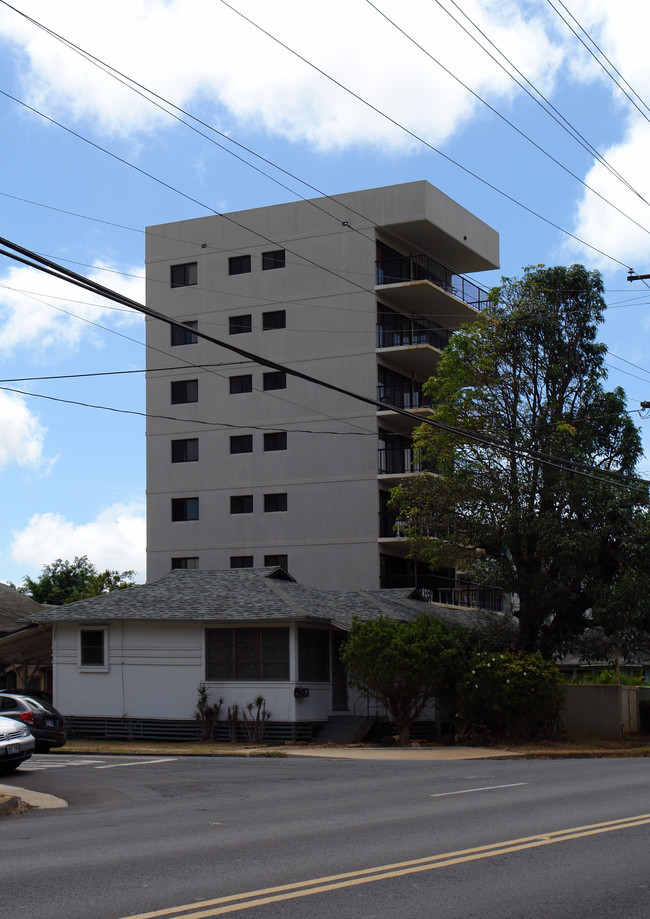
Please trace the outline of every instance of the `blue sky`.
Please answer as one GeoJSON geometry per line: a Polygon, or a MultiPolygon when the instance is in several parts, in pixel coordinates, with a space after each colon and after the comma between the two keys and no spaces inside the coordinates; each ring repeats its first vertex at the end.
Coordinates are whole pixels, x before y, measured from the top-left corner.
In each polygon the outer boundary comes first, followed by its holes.
{"type": "MultiPolygon", "coordinates": [[[[328,194],[425,178],[499,231],[502,269],[475,278],[486,288],[530,265],[581,262],[603,273],[609,312],[601,336],[609,348],[610,385],[623,385],[650,452],[649,425],[640,414],[640,403],[650,399],[648,288],[626,282],[626,268],[650,273],[649,154],[650,61],[646,50],[650,13],[631,0],[533,0],[466,0],[456,8],[452,0],[334,0],[318,7],[295,0],[231,0],[118,0],[91,8],[80,0],[17,0],[12,6],[0,1],[0,205],[2,236],[144,301],[144,228],[148,225],[315,196],[300,180],[328,194]],[[70,43],[205,123],[201,136],[72,49],[70,43]],[[591,153],[561,129],[512,79],[513,65],[585,142],[591,153]],[[297,177],[289,177],[229,143],[228,137],[297,177]],[[603,70],[573,32],[607,57],[603,70]],[[611,77],[613,65],[626,81],[626,97],[611,77]],[[236,10],[273,35],[285,48],[238,15],[236,10]],[[234,157],[233,152],[269,173],[268,178],[234,157]],[[485,47],[489,38],[490,58],[449,13],[485,47]],[[596,163],[594,148],[612,169],[596,163]]],[[[0,581],[18,583],[58,557],[88,556],[99,568],[132,569],[144,580],[144,332],[142,319],[0,256],[0,581]]]]}

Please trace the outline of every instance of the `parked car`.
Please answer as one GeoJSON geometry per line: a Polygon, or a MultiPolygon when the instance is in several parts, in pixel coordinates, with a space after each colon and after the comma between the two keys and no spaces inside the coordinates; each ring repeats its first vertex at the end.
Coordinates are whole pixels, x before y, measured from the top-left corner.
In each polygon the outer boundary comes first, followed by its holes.
{"type": "Polygon", "coordinates": [[[35,748],[35,739],[26,725],[16,722],[16,720],[0,716],[0,774],[11,772],[19,766],[26,760],[30,758],[35,748]]]}
{"type": "Polygon", "coordinates": [[[44,699],[34,697],[28,694],[3,691],[0,695],[0,715],[20,722],[25,725],[34,736],[36,744],[36,752],[47,752],[53,747],[59,747],[65,745],[65,724],[64,719],[60,712],[44,699]]]}

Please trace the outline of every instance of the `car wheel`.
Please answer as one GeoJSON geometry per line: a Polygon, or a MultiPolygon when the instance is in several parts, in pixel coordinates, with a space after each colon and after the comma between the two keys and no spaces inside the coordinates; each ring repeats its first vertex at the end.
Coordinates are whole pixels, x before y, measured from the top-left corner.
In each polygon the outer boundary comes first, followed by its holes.
{"type": "Polygon", "coordinates": [[[51,749],[51,745],[47,743],[43,742],[36,742],[35,747],[35,751],[33,752],[40,753],[49,753],[51,749]]]}

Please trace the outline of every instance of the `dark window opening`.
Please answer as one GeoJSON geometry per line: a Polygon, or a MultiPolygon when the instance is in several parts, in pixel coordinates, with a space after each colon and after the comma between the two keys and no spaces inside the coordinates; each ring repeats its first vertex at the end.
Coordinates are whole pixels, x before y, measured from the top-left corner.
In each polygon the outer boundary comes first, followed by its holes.
{"type": "Polygon", "coordinates": [[[198,438],[193,438],[189,439],[171,440],[171,462],[175,463],[194,462],[199,460],[199,442],[198,438]]]}
{"type": "Polygon", "coordinates": [[[175,381],[171,383],[171,404],[193,403],[198,402],[198,379],[188,380],[175,381]]]}
{"type": "Polygon", "coordinates": [[[271,371],[263,374],[263,389],[266,391],[271,390],[286,389],[286,373],[283,371],[271,371]]]}
{"type": "Polygon", "coordinates": [[[253,495],[233,495],[230,499],[231,514],[246,514],[253,513],[253,495]]]}
{"type": "Polygon", "coordinates": [[[229,263],[229,275],[237,275],[245,273],[250,273],[251,269],[251,257],[249,253],[245,255],[233,256],[229,258],[228,265],[229,263]]]}
{"type": "Polygon", "coordinates": [[[198,569],[199,557],[173,557],[171,560],[171,566],[172,570],[198,569]]]}
{"type": "Polygon", "coordinates": [[[247,568],[253,568],[253,556],[249,555],[243,556],[230,556],[230,569],[247,568]]]}
{"type": "Polygon", "coordinates": [[[197,343],[198,338],[195,332],[198,327],[198,321],[188,321],[181,324],[183,325],[175,325],[171,326],[171,345],[176,346],[197,343]]]}
{"type": "Polygon", "coordinates": [[[81,666],[97,666],[101,667],[105,665],[105,634],[104,630],[96,629],[90,630],[80,629],[80,662],[81,666]]]}
{"type": "Polygon", "coordinates": [[[231,335],[235,334],[250,333],[252,330],[252,314],[244,314],[246,315],[234,316],[229,316],[229,334],[231,335]]]}
{"type": "Polygon", "coordinates": [[[240,375],[229,377],[230,389],[230,393],[232,394],[252,392],[252,374],[248,374],[244,375],[240,375]]]}
{"type": "Polygon", "coordinates": [[[236,435],[230,437],[230,453],[234,454],[253,453],[253,435],[236,435]]]}
{"type": "Polygon", "coordinates": [[[289,628],[271,628],[206,629],[206,681],[251,680],[284,681],[289,679],[289,628]]]}
{"type": "Polygon", "coordinates": [[[262,270],[270,270],[285,267],[285,250],[276,250],[268,252],[262,253],[262,270]]]}
{"type": "Polygon", "coordinates": [[[191,497],[189,498],[177,498],[171,499],[171,505],[172,521],[187,521],[199,519],[199,497],[191,497]]]}
{"type": "Polygon", "coordinates": [[[265,567],[280,567],[288,572],[288,555],[284,554],[276,554],[272,555],[264,555],[264,563],[265,567]]]}
{"type": "Polygon", "coordinates": [[[281,431],[279,432],[270,432],[264,434],[264,452],[287,450],[287,431],[281,431]]]}
{"type": "Polygon", "coordinates": [[[171,266],[171,287],[174,288],[188,286],[193,286],[197,284],[197,262],[190,262],[171,266]]]}
{"type": "Polygon", "coordinates": [[[287,493],[272,493],[264,495],[264,512],[282,512],[287,511],[287,493]]]}
{"type": "Polygon", "coordinates": [[[329,631],[321,629],[298,628],[298,680],[305,681],[327,682],[330,678],[330,636],[329,631]]]}
{"type": "Polygon", "coordinates": [[[286,310],[278,310],[263,313],[262,322],[263,320],[263,330],[283,329],[286,328],[286,310]]]}

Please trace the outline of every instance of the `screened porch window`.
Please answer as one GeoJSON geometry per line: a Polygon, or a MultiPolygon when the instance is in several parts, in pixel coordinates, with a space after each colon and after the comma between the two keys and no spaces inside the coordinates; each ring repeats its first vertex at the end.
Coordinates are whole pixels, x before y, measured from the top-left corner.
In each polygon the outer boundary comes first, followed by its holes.
{"type": "Polygon", "coordinates": [[[254,681],[289,681],[289,628],[255,628],[205,629],[206,651],[206,680],[219,682],[231,680],[254,681]]]}

